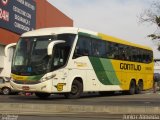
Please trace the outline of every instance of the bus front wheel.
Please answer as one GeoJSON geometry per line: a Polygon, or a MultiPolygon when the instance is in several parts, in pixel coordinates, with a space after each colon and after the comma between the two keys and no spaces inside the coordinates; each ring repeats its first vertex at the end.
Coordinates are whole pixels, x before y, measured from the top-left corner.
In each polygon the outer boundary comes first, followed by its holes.
{"type": "Polygon", "coordinates": [[[66,93],[65,96],[67,98],[73,99],[80,98],[80,97],[83,92],[83,86],[82,82],[78,80],[74,80],[72,84],[71,91],[70,93],[66,93]]]}
{"type": "Polygon", "coordinates": [[[35,93],[35,95],[41,99],[46,99],[51,95],[48,93],[35,93]]]}

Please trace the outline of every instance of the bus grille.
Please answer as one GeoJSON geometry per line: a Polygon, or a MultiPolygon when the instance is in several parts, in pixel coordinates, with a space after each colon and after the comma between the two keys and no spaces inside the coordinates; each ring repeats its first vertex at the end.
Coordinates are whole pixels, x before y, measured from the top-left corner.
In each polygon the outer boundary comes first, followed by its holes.
{"type": "Polygon", "coordinates": [[[15,83],[20,84],[37,84],[41,82],[39,81],[20,81],[14,80],[15,83]]]}

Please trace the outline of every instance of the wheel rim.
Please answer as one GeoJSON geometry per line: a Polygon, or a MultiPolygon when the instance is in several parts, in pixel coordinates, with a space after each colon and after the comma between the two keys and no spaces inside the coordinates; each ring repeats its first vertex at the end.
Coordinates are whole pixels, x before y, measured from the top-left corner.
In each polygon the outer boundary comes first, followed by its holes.
{"type": "Polygon", "coordinates": [[[3,90],[3,94],[6,95],[8,95],[10,91],[9,89],[5,88],[3,90]]]}
{"type": "Polygon", "coordinates": [[[76,93],[77,95],[79,88],[78,90],[78,86],[74,85],[72,87],[71,93],[75,95],[76,93]]]}

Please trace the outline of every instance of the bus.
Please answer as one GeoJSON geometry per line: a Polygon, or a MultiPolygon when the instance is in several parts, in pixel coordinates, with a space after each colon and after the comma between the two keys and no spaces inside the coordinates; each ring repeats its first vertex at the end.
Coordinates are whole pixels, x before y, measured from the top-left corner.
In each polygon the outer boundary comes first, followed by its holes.
{"type": "Polygon", "coordinates": [[[53,94],[63,94],[67,98],[77,98],[81,97],[82,93],[87,92],[98,92],[101,94],[107,94],[114,91],[126,91],[130,94],[138,94],[143,90],[147,90],[152,88],[153,84],[153,73],[154,69],[153,57],[153,53],[152,49],[146,46],[139,45],[120,39],[100,33],[87,30],[79,28],[71,27],[57,27],[53,28],[46,28],[35,30],[22,34],[18,42],[17,41],[15,52],[13,58],[11,69],[11,76],[12,78],[10,83],[13,88],[17,91],[34,92],[37,97],[42,98],[46,98],[53,94]]]}

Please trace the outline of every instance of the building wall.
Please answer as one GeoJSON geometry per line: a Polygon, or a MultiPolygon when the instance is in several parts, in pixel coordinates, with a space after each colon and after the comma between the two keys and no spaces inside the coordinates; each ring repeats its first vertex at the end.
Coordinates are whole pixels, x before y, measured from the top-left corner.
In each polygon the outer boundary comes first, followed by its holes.
{"type": "MultiPolygon", "coordinates": [[[[73,26],[73,20],[64,14],[55,7],[53,6],[45,0],[35,0],[36,4],[36,29],[50,27],[69,27],[73,26]]],[[[0,28],[0,76],[10,76],[11,66],[11,57],[13,53],[13,48],[12,48],[9,50],[10,52],[8,57],[5,57],[4,55],[4,51],[5,45],[12,43],[17,42],[20,36],[20,35],[7,30],[2,28],[0,28]]]]}
{"type": "Polygon", "coordinates": [[[0,28],[0,42],[1,44],[5,44],[5,45],[9,44],[13,42],[17,42],[17,41],[19,37],[20,36],[16,34],[7,30],[0,28]]]}
{"type": "Polygon", "coordinates": [[[36,28],[52,27],[50,26],[56,27],[65,26],[63,27],[68,26],[73,26],[73,20],[61,12],[56,8],[49,3],[45,0],[36,0],[36,3],[37,7],[36,5],[37,10],[36,19],[36,28]]]}
{"type": "MultiPolygon", "coordinates": [[[[64,14],[55,7],[53,6],[45,0],[35,0],[36,4],[36,29],[40,28],[51,27],[59,27],[64,26],[62,27],[69,26],[73,26],[73,20],[64,14]]],[[[0,44],[2,44],[6,45],[10,43],[17,42],[18,39],[20,35],[17,34],[7,30],[0,28],[0,44]]]]}

